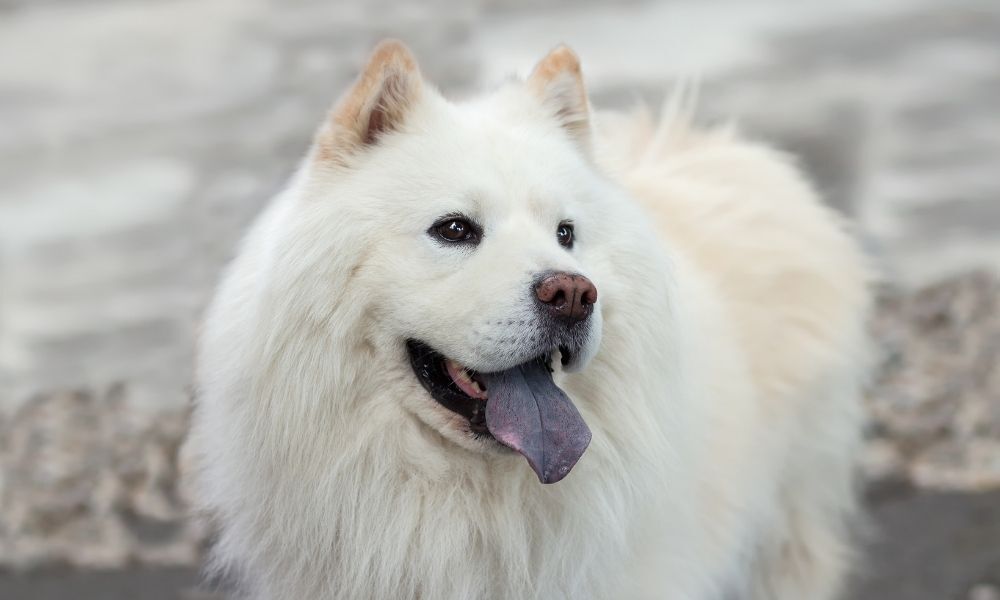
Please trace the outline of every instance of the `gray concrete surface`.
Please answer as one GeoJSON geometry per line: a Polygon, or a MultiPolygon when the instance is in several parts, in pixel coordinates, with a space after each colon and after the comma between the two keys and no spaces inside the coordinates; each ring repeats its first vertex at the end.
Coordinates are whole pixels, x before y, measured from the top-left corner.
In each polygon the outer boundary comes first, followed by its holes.
{"type": "MultiPolygon", "coordinates": [[[[0,598],[169,598],[191,585],[191,543],[148,553],[141,539],[183,510],[173,487],[175,424],[183,423],[197,316],[243,228],[294,167],[323,114],[379,37],[398,36],[414,47],[429,78],[454,95],[528,68],[556,42],[568,42],[579,52],[596,105],[626,107],[640,99],[656,106],[679,78],[700,80],[703,121],[737,120],[747,130],[799,154],[832,203],[851,216],[890,283],[912,290],[971,268],[998,269],[1000,249],[1000,3],[986,0],[697,1],[551,2],[541,8],[523,0],[392,2],[273,0],[0,0],[0,263],[0,565],[45,567],[42,572],[0,575],[0,598]],[[66,441],[67,414],[108,434],[66,441]],[[50,570],[64,563],[114,569],[103,573],[50,570]],[[128,475],[123,482],[107,474],[108,464],[128,475]],[[28,423],[43,422],[42,433],[28,435],[28,423]],[[46,499],[42,512],[26,489],[46,499]],[[157,566],[151,570],[120,567],[138,563],[157,566]]],[[[998,577],[996,496],[954,493],[942,496],[929,487],[879,499],[873,514],[883,529],[857,596],[865,600],[965,599],[972,585],[998,577]]]]}

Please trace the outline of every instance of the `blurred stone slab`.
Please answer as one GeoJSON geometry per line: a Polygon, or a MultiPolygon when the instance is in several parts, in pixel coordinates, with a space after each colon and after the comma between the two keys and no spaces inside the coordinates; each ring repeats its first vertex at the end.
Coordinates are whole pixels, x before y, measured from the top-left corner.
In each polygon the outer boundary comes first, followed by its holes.
{"type": "Polygon", "coordinates": [[[177,452],[186,432],[187,411],[144,411],[128,406],[123,385],[98,392],[63,392],[35,398],[9,419],[0,423],[0,566],[22,569],[42,565],[61,565],[90,568],[111,568],[137,563],[161,565],[192,565],[198,561],[205,532],[190,518],[181,494],[177,452]]]}
{"type": "Polygon", "coordinates": [[[887,289],[881,297],[873,329],[883,358],[867,400],[873,417],[868,464],[872,476],[903,478],[919,486],[941,489],[980,490],[1000,487],[1000,277],[990,272],[975,272],[951,278],[912,293],[887,289]]]}

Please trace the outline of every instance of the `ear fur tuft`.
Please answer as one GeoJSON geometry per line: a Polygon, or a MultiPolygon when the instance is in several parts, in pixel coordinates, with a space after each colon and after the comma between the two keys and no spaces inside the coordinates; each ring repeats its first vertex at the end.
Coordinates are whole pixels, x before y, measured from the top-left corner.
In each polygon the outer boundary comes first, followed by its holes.
{"type": "Polygon", "coordinates": [[[590,132],[589,105],[579,60],[575,53],[565,45],[559,45],[538,63],[527,80],[528,87],[542,102],[558,122],[584,151],[589,154],[590,148],[590,132]]]}
{"type": "Polygon", "coordinates": [[[405,45],[395,40],[385,40],[375,48],[366,66],[348,92],[342,97],[333,110],[327,126],[321,131],[317,141],[316,159],[324,162],[329,161],[343,165],[347,164],[349,157],[365,147],[375,145],[383,135],[401,129],[406,118],[421,96],[423,88],[422,78],[415,58],[405,45]]]}

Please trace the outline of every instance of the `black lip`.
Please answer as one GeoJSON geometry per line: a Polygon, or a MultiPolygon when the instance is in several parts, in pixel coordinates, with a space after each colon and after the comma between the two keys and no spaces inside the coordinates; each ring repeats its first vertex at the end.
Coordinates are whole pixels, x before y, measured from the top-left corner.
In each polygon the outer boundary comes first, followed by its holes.
{"type": "Polygon", "coordinates": [[[459,389],[448,374],[445,364],[446,358],[423,342],[410,339],[406,344],[412,368],[418,380],[434,400],[449,410],[466,418],[469,422],[471,432],[479,435],[492,437],[487,428],[486,421],[486,406],[487,400],[470,397],[459,389]]]}

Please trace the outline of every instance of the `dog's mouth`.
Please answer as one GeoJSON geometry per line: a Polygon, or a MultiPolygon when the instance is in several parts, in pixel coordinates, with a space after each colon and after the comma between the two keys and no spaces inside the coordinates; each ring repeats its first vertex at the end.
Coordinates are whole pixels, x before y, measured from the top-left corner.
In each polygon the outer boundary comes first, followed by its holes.
{"type": "MultiPolygon", "coordinates": [[[[570,399],[553,381],[551,364],[554,351],[501,371],[482,373],[471,370],[437,352],[423,342],[408,340],[407,347],[411,363],[417,378],[435,401],[444,407],[468,420],[471,433],[492,438],[523,455],[542,483],[554,483],[564,478],[580,458],[591,440],[591,432],[570,399]]],[[[559,350],[564,364],[571,360],[571,350],[563,346],[559,350]]]]}

